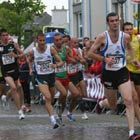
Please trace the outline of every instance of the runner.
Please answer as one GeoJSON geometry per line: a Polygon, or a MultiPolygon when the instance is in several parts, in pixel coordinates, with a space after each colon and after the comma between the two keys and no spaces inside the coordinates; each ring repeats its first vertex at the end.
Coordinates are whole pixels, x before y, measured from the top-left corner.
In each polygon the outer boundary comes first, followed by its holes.
{"type": "Polygon", "coordinates": [[[126,111],[128,123],[129,131],[129,139],[132,140],[140,140],[140,136],[139,134],[135,134],[134,127],[134,109],[132,97],[132,90],[131,83],[129,79],[129,73],[126,67],[126,56],[125,51],[127,47],[128,52],[132,59],[132,61],[131,61],[134,65],[139,63],[134,59],[134,53],[129,43],[130,41],[130,36],[124,33],[119,30],[119,17],[116,13],[112,12],[107,15],[106,20],[109,27],[108,31],[106,31],[101,34],[96,38],[95,42],[88,53],[89,58],[90,57],[104,62],[103,67],[102,75],[102,79],[106,88],[107,98],[110,103],[112,96],[115,96],[117,90],[115,89],[118,89],[122,96],[124,100],[124,102],[126,106],[126,111]],[[102,55],[96,54],[97,49],[101,49],[102,55]]]}
{"type": "MultiPolygon", "coordinates": [[[[140,105],[139,107],[140,101],[140,67],[131,63],[131,56],[130,58],[128,54],[127,57],[127,67],[130,72],[130,77],[132,86],[134,106],[135,116],[136,114],[137,119],[139,122],[140,124],[140,105]]],[[[129,40],[131,40],[130,44],[134,50],[135,52],[135,59],[137,59],[140,63],[140,37],[138,35],[134,35],[133,32],[133,24],[129,22],[125,22],[123,25],[123,30],[124,32],[129,34],[131,39],[129,40]]]]}
{"type": "MultiPolygon", "coordinates": [[[[86,96],[87,95],[86,84],[84,80],[83,73],[83,71],[87,69],[88,66],[87,59],[84,59],[83,55],[83,51],[80,47],[79,44],[79,40],[76,38],[71,39],[74,41],[71,43],[71,47],[76,50],[77,55],[76,57],[78,64],[77,62],[78,67],[78,71],[77,76],[79,77],[77,77],[79,82],[76,86],[79,91],[80,95],[79,100],[79,109],[81,110],[82,114],[82,119],[83,119],[87,120],[88,118],[88,117],[85,111],[85,102],[82,98],[86,96]]],[[[86,42],[89,41],[88,39],[86,42]]]]}
{"type": "Polygon", "coordinates": [[[77,38],[72,38],[70,42],[70,47],[72,51],[72,55],[73,61],[69,59],[68,62],[68,73],[70,80],[76,87],[80,94],[78,95],[76,101],[75,99],[75,103],[74,103],[72,108],[70,109],[73,110],[76,106],[77,104],[78,106],[78,102],[81,107],[82,105],[82,112],[84,116],[84,119],[88,119],[88,118],[85,112],[83,111],[85,111],[83,105],[82,97],[86,94],[86,87],[85,83],[83,79],[83,74],[81,69],[83,68],[81,64],[79,63],[86,63],[84,59],[82,57],[82,52],[80,52],[81,50],[79,47],[79,42],[77,38]]]}
{"type": "Polygon", "coordinates": [[[31,112],[31,101],[30,86],[30,81],[29,68],[29,64],[28,64],[26,56],[24,56],[20,58],[18,62],[19,64],[19,77],[21,85],[23,90],[24,98],[24,102],[22,108],[25,112],[31,112]]]}
{"type": "MultiPolygon", "coordinates": [[[[67,58],[71,59],[70,58],[71,54],[71,50],[70,50],[69,46],[62,42],[62,36],[60,34],[56,34],[54,37],[54,46],[53,46],[56,50],[64,63],[65,64],[61,67],[56,69],[56,80],[55,84],[58,91],[60,91],[59,102],[60,107],[61,105],[61,110],[58,115],[60,121],[62,122],[62,114],[65,108],[66,103],[66,99],[68,91],[68,89],[74,98],[74,100],[76,100],[78,96],[79,93],[75,86],[74,86],[72,82],[71,83],[68,77],[67,70],[67,58]]],[[[70,121],[74,121],[74,119],[71,113],[72,113],[72,112],[68,114],[69,118],[70,121]]]]}
{"type": "Polygon", "coordinates": [[[19,117],[20,120],[24,119],[25,117],[21,108],[22,103],[21,102],[21,94],[22,94],[19,89],[21,88],[21,85],[19,81],[19,69],[17,59],[23,56],[23,52],[20,49],[18,45],[18,44],[15,43],[10,41],[9,43],[9,35],[6,29],[1,29],[0,35],[1,39],[0,50],[0,63],[3,77],[10,87],[12,92],[12,96],[16,105],[17,109],[18,109],[19,117]]]}
{"type": "Polygon", "coordinates": [[[30,73],[32,72],[32,62],[34,62],[36,78],[38,83],[40,92],[44,95],[46,101],[45,105],[47,110],[50,117],[51,123],[53,125],[53,129],[59,127],[54,116],[53,107],[52,105],[54,97],[55,91],[54,85],[55,83],[55,73],[54,69],[63,65],[63,63],[57,53],[55,49],[50,47],[51,46],[47,46],[45,42],[45,35],[41,33],[40,33],[37,38],[37,40],[38,46],[34,48],[33,49],[29,54],[30,60],[29,58],[30,64],[30,68],[31,72],[30,73]],[[54,62],[54,57],[56,61],[56,63],[54,63],[54,62]]]}

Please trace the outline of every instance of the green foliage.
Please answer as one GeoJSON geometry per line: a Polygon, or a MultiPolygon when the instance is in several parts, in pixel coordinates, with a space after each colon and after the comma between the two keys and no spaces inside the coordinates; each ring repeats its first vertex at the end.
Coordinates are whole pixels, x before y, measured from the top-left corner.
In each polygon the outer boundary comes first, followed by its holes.
{"type": "Polygon", "coordinates": [[[24,26],[26,23],[30,23],[30,25],[32,25],[34,17],[37,15],[41,15],[44,12],[45,6],[41,1],[42,0],[14,0],[14,1],[12,4],[10,1],[1,3],[0,6],[0,27],[2,27],[6,28],[9,32],[10,34],[15,35],[19,37],[19,43],[21,43],[21,38],[23,35],[24,30],[24,26]]]}

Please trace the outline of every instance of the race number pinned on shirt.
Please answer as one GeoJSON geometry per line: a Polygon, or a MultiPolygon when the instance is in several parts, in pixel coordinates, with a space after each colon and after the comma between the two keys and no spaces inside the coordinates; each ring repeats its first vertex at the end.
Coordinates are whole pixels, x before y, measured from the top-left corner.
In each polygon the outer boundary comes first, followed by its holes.
{"type": "Polygon", "coordinates": [[[9,54],[4,54],[3,53],[2,58],[3,65],[7,65],[10,64],[15,63],[15,58],[9,54]]]}
{"type": "Polygon", "coordinates": [[[75,64],[68,64],[67,68],[68,72],[68,74],[72,74],[78,72],[78,64],[73,65],[75,64]]]}
{"type": "Polygon", "coordinates": [[[51,61],[49,60],[45,60],[47,61],[38,61],[37,64],[37,71],[40,73],[44,73],[45,74],[52,71],[53,69],[51,66],[51,61]]]}
{"type": "Polygon", "coordinates": [[[106,64],[106,70],[115,70],[116,71],[123,67],[124,63],[123,65],[123,56],[122,55],[118,55],[117,57],[117,55],[113,57],[114,61],[114,64],[109,65],[111,64],[106,64]]]}

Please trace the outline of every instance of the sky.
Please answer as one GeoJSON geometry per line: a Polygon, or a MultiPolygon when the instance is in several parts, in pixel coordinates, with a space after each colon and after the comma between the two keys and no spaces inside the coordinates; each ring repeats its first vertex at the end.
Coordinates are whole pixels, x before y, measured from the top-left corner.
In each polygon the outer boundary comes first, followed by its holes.
{"type": "Polygon", "coordinates": [[[51,10],[55,8],[54,7],[55,5],[57,9],[61,9],[63,5],[65,9],[68,9],[68,0],[42,0],[43,3],[47,6],[45,11],[50,14],[51,14],[51,10]]]}
{"type": "MultiPolygon", "coordinates": [[[[40,0],[47,6],[45,11],[49,14],[51,15],[51,13],[52,15],[51,10],[55,8],[54,7],[55,5],[57,9],[61,9],[63,5],[65,8],[66,9],[68,9],[68,0],[40,0]]],[[[9,1],[7,0],[0,0],[0,3],[4,1],[9,1]]],[[[13,1],[15,0],[10,0],[13,1]]]]}

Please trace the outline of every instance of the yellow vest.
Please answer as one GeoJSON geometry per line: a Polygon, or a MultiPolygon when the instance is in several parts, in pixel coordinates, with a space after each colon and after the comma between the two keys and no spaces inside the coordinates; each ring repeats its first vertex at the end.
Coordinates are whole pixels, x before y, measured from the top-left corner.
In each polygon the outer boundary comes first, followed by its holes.
{"type": "MultiPolygon", "coordinates": [[[[139,61],[140,63],[140,42],[137,35],[132,35],[132,42],[131,40],[130,44],[132,47],[134,51],[135,57],[135,59],[139,61]]],[[[136,73],[140,73],[140,68],[139,68],[134,65],[133,65],[131,61],[132,61],[131,57],[127,54],[127,67],[130,72],[136,73]]]]}

